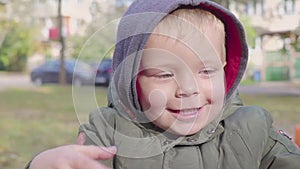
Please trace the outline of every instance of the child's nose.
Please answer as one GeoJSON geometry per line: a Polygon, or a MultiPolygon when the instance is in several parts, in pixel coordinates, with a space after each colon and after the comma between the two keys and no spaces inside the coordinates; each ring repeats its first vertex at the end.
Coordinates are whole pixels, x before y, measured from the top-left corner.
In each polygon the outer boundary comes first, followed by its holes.
{"type": "Polygon", "coordinates": [[[195,80],[196,79],[194,79],[190,77],[187,77],[181,80],[182,81],[177,81],[177,84],[176,97],[180,98],[185,97],[189,97],[194,95],[198,95],[199,93],[199,89],[195,80]]]}

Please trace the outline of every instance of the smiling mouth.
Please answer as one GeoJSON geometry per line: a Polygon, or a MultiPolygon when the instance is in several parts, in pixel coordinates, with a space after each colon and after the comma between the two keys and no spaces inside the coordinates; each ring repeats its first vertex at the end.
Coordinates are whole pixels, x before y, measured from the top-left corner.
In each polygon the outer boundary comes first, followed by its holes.
{"type": "Polygon", "coordinates": [[[204,107],[199,107],[197,108],[182,109],[176,110],[168,109],[168,110],[172,116],[178,120],[182,121],[183,122],[194,122],[194,121],[199,115],[202,111],[202,108],[204,107]]]}
{"type": "Polygon", "coordinates": [[[197,108],[192,108],[188,109],[174,110],[169,109],[170,112],[181,115],[186,116],[190,115],[194,115],[198,113],[200,111],[201,107],[197,108]]]}

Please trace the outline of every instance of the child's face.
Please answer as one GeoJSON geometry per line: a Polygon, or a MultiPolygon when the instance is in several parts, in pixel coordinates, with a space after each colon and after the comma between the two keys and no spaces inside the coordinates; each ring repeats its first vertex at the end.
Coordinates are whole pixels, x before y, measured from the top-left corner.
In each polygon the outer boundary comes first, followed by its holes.
{"type": "Polygon", "coordinates": [[[225,63],[221,61],[222,49],[223,42],[213,31],[208,31],[206,35],[207,38],[195,35],[189,40],[184,43],[165,37],[157,35],[152,35],[148,41],[142,57],[137,83],[140,103],[148,119],[157,126],[174,134],[179,135],[188,135],[193,134],[199,131],[218,116],[222,108],[225,95],[224,74],[224,67],[225,63]]]}

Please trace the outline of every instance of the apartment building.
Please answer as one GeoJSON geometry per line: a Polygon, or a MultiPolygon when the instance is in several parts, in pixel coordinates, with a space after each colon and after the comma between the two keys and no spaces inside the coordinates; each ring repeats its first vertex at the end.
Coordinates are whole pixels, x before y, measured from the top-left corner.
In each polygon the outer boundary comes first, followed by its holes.
{"type": "MultiPolygon", "coordinates": [[[[84,34],[86,27],[90,23],[97,13],[109,10],[109,7],[114,5],[114,1],[104,0],[62,0],[62,6],[61,10],[63,18],[64,32],[62,33],[66,36],[73,35],[77,33],[80,34],[84,34]]],[[[58,0],[35,0],[34,8],[35,12],[33,17],[44,25],[43,29],[43,33],[45,40],[53,39],[57,38],[58,24],[57,18],[58,12],[58,0]]]]}
{"type": "MultiPolygon", "coordinates": [[[[230,3],[228,7],[239,16],[246,15],[250,18],[251,23],[257,32],[257,36],[255,48],[249,50],[250,52],[248,75],[257,80],[265,81],[282,80],[295,80],[300,79],[300,37],[300,0],[256,0],[244,1],[234,0],[232,1],[227,1],[230,3]],[[298,49],[296,49],[294,44],[298,44],[298,49]]],[[[77,33],[83,33],[88,23],[92,22],[93,14],[97,12],[97,10],[109,10],[113,7],[127,7],[134,0],[117,0],[113,1],[109,0],[63,0],[63,15],[65,19],[65,26],[66,34],[71,35],[77,33]],[[100,8],[94,4],[100,5],[100,8]]],[[[53,7],[55,8],[57,0],[49,0],[53,7]]]]}
{"type": "MultiPolygon", "coordinates": [[[[300,49],[300,37],[300,0],[250,0],[248,1],[234,0],[228,2],[228,8],[239,16],[244,15],[248,16],[257,33],[256,46],[250,50],[250,56],[248,70],[248,76],[257,80],[267,81],[272,80],[295,80],[300,79],[300,53],[293,46],[298,43],[298,49],[300,49]]],[[[125,8],[134,0],[62,0],[62,13],[64,24],[64,36],[68,37],[77,34],[85,34],[86,28],[94,19],[98,13],[109,12],[116,8],[121,7],[125,8]]],[[[57,12],[58,0],[34,0],[34,15],[35,21],[43,25],[41,30],[42,34],[41,41],[51,43],[52,52],[51,56],[59,57],[59,46],[54,40],[58,38],[57,12]]]]}
{"type": "MultiPolygon", "coordinates": [[[[45,45],[45,50],[47,50],[47,54],[45,53],[37,53],[32,56],[28,58],[28,68],[29,70],[43,62],[47,56],[51,56],[53,58],[59,58],[61,54],[60,53],[61,45],[59,41],[58,9],[58,0],[33,0],[32,2],[33,4],[31,17],[35,25],[40,25],[41,28],[39,33],[36,33],[42,35],[38,38],[41,43],[45,45]]],[[[63,23],[63,30],[62,35],[67,39],[75,35],[85,35],[87,28],[94,20],[100,14],[112,12],[115,7],[116,2],[111,0],[61,0],[61,11],[63,23]]],[[[69,57],[73,49],[69,48],[67,43],[64,52],[66,57],[69,57]]]]}
{"type": "Polygon", "coordinates": [[[256,46],[254,49],[250,49],[249,73],[253,76],[255,80],[269,81],[284,80],[288,80],[292,81],[300,79],[300,37],[299,39],[300,31],[300,0],[256,0],[254,1],[248,1],[245,3],[232,3],[229,8],[240,15],[246,15],[250,18],[251,22],[257,33],[256,46]]]}

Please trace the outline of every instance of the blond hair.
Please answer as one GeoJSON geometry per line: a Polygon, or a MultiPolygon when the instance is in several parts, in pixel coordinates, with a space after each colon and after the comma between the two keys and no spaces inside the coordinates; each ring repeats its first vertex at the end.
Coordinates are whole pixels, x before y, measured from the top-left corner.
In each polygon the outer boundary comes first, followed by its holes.
{"type": "Polygon", "coordinates": [[[223,22],[210,12],[208,11],[196,8],[188,9],[182,8],[184,9],[178,9],[173,12],[165,17],[155,28],[153,32],[154,34],[158,34],[168,36],[175,39],[183,39],[187,37],[194,37],[194,33],[200,33],[205,34],[208,29],[212,29],[221,36],[224,42],[222,46],[223,50],[222,49],[221,53],[224,58],[221,58],[224,62],[226,53],[225,42],[225,28],[223,22]]]}

